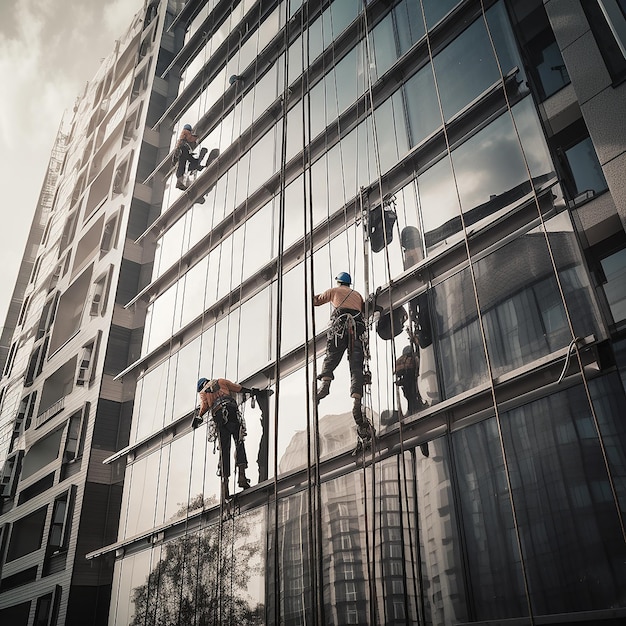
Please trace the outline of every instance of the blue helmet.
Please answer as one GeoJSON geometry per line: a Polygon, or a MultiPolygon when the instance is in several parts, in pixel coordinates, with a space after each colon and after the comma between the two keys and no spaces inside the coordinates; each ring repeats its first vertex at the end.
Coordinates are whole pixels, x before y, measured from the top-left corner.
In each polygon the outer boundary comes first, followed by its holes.
{"type": "Polygon", "coordinates": [[[197,383],[197,392],[200,392],[206,384],[208,381],[209,383],[208,379],[204,378],[200,378],[197,383]]]}
{"type": "Polygon", "coordinates": [[[189,124],[185,124],[183,127],[184,130],[192,131],[192,126],[189,124]]]}
{"type": "Polygon", "coordinates": [[[352,284],[352,280],[350,274],[346,272],[341,272],[336,276],[335,280],[340,283],[343,284],[348,285],[352,284]]]}

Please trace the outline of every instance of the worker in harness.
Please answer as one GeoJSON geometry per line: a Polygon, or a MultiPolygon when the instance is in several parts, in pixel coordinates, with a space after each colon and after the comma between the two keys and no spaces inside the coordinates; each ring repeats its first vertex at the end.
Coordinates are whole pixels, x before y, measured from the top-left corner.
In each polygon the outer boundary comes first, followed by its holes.
{"type": "Polygon", "coordinates": [[[194,156],[193,152],[196,149],[198,136],[194,133],[191,124],[185,124],[182,131],[175,148],[172,162],[178,166],[176,171],[177,181],[176,188],[183,190],[187,189],[187,185],[185,181],[185,174],[204,169],[201,162],[207,152],[206,148],[201,149],[199,157],[194,156]]]}
{"type": "Polygon", "coordinates": [[[248,465],[244,441],[246,433],[245,423],[238,407],[234,393],[254,394],[254,390],[247,388],[223,378],[209,380],[201,377],[196,385],[200,400],[199,418],[210,411],[216,427],[219,440],[220,456],[220,473],[222,481],[222,495],[225,500],[229,498],[229,489],[231,436],[235,443],[235,460],[238,471],[238,486],[244,489],[250,488],[250,482],[245,473],[248,465]]]}
{"type": "Polygon", "coordinates": [[[364,301],[360,293],[351,288],[352,280],[348,272],[341,272],[336,276],[337,286],[329,289],[321,294],[314,296],[314,306],[320,306],[326,303],[331,303],[333,310],[330,327],[327,332],[327,349],[321,372],[317,377],[322,382],[316,393],[316,402],[329,395],[331,382],[334,378],[333,373],[347,349],[351,378],[350,392],[353,399],[353,416],[357,426],[358,435],[365,443],[372,440],[371,425],[363,416],[362,401],[364,382],[364,350],[363,343],[366,332],[365,322],[363,317],[364,301]]]}

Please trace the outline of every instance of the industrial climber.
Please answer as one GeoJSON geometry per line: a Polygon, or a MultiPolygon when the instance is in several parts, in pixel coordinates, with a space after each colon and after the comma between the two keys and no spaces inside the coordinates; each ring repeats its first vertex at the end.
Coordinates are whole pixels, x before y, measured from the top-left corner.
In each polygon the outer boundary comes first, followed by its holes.
{"type": "Polygon", "coordinates": [[[199,418],[210,411],[217,430],[217,435],[219,439],[220,459],[220,474],[222,481],[222,495],[225,500],[229,498],[229,489],[231,436],[235,443],[235,460],[238,471],[238,486],[244,489],[250,488],[250,482],[245,473],[248,465],[244,441],[246,433],[245,423],[238,407],[234,393],[254,394],[256,390],[249,389],[223,378],[209,380],[201,377],[196,385],[200,400],[199,418]]]}
{"type": "Polygon", "coordinates": [[[327,332],[327,343],[326,354],[321,373],[317,376],[321,383],[315,398],[318,402],[329,394],[331,382],[334,378],[333,373],[347,349],[351,378],[350,392],[354,402],[352,411],[359,437],[366,443],[372,440],[372,427],[363,415],[362,400],[364,381],[363,367],[364,363],[364,350],[363,343],[366,331],[365,322],[363,318],[364,301],[360,293],[351,288],[352,280],[348,272],[340,272],[336,277],[337,285],[314,297],[313,303],[316,307],[330,302],[333,308],[330,327],[327,332]]]}
{"type": "Polygon", "coordinates": [[[191,124],[185,124],[182,131],[175,148],[172,160],[173,164],[178,166],[176,172],[177,180],[176,188],[184,190],[188,187],[185,181],[185,175],[196,171],[200,171],[209,164],[202,166],[201,162],[207,152],[207,148],[202,148],[198,158],[193,153],[197,146],[198,135],[194,133],[191,124]]]}

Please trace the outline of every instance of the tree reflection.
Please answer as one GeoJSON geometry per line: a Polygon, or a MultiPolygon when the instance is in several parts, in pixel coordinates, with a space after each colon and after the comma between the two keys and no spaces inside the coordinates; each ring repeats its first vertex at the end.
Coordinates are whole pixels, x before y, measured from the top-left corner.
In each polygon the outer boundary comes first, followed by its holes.
{"type": "MultiPolygon", "coordinates": [[[[131,626],[145,625],[158,626],[188,625],[205,626],[224,623],[253,626],[262,624],[264,619],[264,606],[253,599],[247,591],[252,578],[261,574],[261,545],[250,533],[255,521],[248,516],[239,515],[168,542],[163,545],[160,560],[149,574],[145,583],[134,589],[132,594],[135,611],[131,626]]],[[[201,494],[184,509],[191,510],[203,505],[201,494]]]]}

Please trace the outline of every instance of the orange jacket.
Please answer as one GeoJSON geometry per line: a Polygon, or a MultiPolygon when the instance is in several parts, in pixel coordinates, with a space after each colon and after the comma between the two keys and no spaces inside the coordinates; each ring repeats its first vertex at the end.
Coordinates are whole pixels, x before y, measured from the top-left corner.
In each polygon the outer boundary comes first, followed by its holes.
{"type": "Polygon", "coordinates": [[[314,296],[314,306],[318,306],[330,302],[335,308],[350,309],[363,312],[364,302],[361,294],[347,286],[340,285],[329,289],[321,294],[314,296]]]}
{"type": "Polygon", "coordinates": [[[205,388],[199,392],[200,402],[200,407],[199,416],[202,416],[210,410],[220,398],[232,397],[232,393],[237,393],[242,390],[242,386],[223,378],[220,378],[215,381],[210,381],[206,383],[205,388]],[[219,389],[213,393],[203,390],[211,387],[213,382],[217,382],[219,389]]]}

